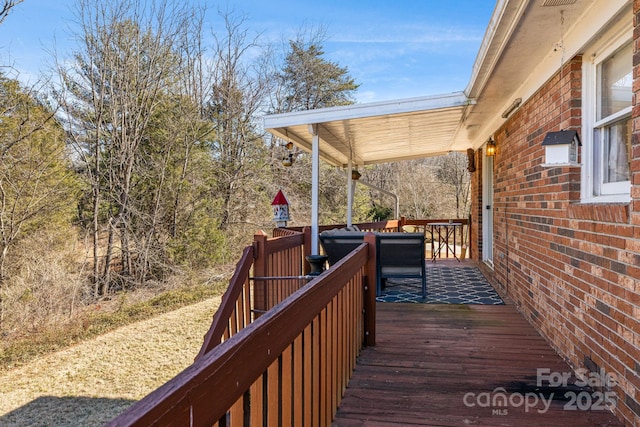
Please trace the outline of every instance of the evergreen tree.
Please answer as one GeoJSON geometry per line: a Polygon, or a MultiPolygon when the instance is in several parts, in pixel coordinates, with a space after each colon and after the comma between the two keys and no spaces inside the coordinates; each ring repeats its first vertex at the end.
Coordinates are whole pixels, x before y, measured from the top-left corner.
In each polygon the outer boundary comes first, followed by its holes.
{"type": "Polygon", "coordinates": [[[55,113],[48,106],[34,98],[31,93],[22,87],[18,81],[7,78],[0,74],[0,284],[6,275],[6,261],[13,246],[21,239],[44,228],[51,227],[70,226],[74,212],[74,199],[79,186],[71,167],[65,147],[65,133],[53,117],[55,113]]]}
{"type": "Polygon", "coordinates": [[[315,41],[306,44],[303,40],[290,41],[290,50],[286,57],[285,66],[279,77],[282,83],[284,96],[279,107],[279,112],[288,112],[354,104],[353,94],[359,86],[349,74],[348,69],[328,60],[323,57],[324,53],[322,46],[315,41]]]}

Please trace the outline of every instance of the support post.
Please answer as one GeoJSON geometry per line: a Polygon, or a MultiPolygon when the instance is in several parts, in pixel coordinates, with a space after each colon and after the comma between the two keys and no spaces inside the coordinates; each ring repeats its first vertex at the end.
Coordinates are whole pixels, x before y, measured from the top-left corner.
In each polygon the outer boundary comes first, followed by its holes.
{"type": "Polygon", "coordinates": [[[347,227],[351,227],[353,219],[353,210],[354,188],[352,174],[353,163],[351,158],[349,158],[347,166],[347,197],[348,195],[347,204],[347,221],[346,223],[347,227]]]}
{"type": "Polygon", "coordinates": [[[376,333],[376,287],[377,279],[376,256],[376,235],[370,232],[365,234],[364,240],[368,245],[368,258],[366,271],[364,297],[364,329],[365,333],[364,342],[365,346],[374,346],[376,333]]]}
{"type": "Polygon", "coordinates": [[[312,171],[311,216],[311,233],[311,254],[316,256],[319,252],[318,242],[319,226],[319,144],[318,125],[309,125],[309,131],[312,135],[312,171]]]}

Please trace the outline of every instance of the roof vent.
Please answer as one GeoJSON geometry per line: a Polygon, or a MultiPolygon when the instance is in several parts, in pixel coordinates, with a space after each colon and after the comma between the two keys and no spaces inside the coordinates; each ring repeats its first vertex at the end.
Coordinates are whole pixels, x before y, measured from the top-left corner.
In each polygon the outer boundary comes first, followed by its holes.
{"type": "Polygon", "coordinates": [[[575,4],[578,0],[544,0],[542,4],[543,7],[564,6],[575,4]]]}

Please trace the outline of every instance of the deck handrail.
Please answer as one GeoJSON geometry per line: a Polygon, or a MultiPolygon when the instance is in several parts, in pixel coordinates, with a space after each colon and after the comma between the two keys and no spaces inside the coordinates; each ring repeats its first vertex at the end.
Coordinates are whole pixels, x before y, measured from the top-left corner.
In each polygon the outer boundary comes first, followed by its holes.
{"type": "Polygon", "coordinates": [[[244,250],[241,258],[237,264],[236,269],[231,279],[228,287],[222,297],[220,305],[213,318],[212,324],[204,337],[203,343],[195,360],[200,358],[206,353],[221,343],[224,339],[228,339],[247,326],[252,322],[251,309],[251,291],[249,282],[250,272],[253,265],[254,253],[254,246],[248,246],[244,250]]]}
{"type": "Polygon", "coordinates": [[[205,336],[203,344],[196,358],[197,359],[250,324],[255,319],[308,282],[302,279],[306,268],[304,261],[306,235],[302,232],[287,230],[272,238],[268,238],[263,232],[255,233],[253,244],[245,249],[221,301],[220,307],[215,314],[211,326],[205,336]],[[292,277],[299,276],[301,280],[277,279],[280,277],[292,277]],[[254,280],[267,277],[273,279],[260,281],[254,280]]]}
{"type": "Polygon", "coordinates": [[[375,237],[370,233],[361,245],[348,256],[295,292],[233,336],[204,354],[183,372],[135,404],[125,412],[106,425],[109,426],[187,425],[193,426],[230,425],[329,425],[336,411],[355,365],[361,347],[374,336],[375,318],[375,237]]]}
{"type": "MultiPolygon", "coordinates": [[[[401,231],[401,220],[385,220],[383,221],[369,222],[356,224],[361,231],[394,232],[401,231]]],[[[337,228],[345,228],[347,224],[332,224],[328,225],[319,225],[319,232],[326,230],[337,228]]],[[[281,228],[277,230],[285,230],[302,232],[309,226],[293,226],[291,227],[281,228]]],[[[285,231],[278,231],[281,233],[285,231]]]]}
{"type": "Polygon", "coordinates": [[[272,232],[272,236],[275,237],[281,237],[295,235],[299,234],[304,231],[303,230],[299,230],[301,231],[285,228],[274,228],[272,232]]]}

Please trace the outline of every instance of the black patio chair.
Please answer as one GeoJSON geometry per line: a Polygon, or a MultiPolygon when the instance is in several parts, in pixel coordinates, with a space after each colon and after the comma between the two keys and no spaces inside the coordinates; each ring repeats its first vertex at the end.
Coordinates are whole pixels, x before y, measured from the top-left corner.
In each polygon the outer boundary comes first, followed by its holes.
{"type": "Polygon", "coordinates": [[[326,230],[319,234],[320,241],[324,251],[328,258],[328,262],[330,266],[336,263],[364,242],[364,238],[365,232],[342,230],[326,230]]]}
{"type": "Polygon", "coordinates": [[[393,232],[395,233],[381,233],[376,236],[377,280],[377,295],[380,295],[386,280],[390,278],[417,278],[421,279],[421,287],[422,297],[426,299],[426,269],[424,248],[425,242],[425,238],[423,233],[393,232]]]}

